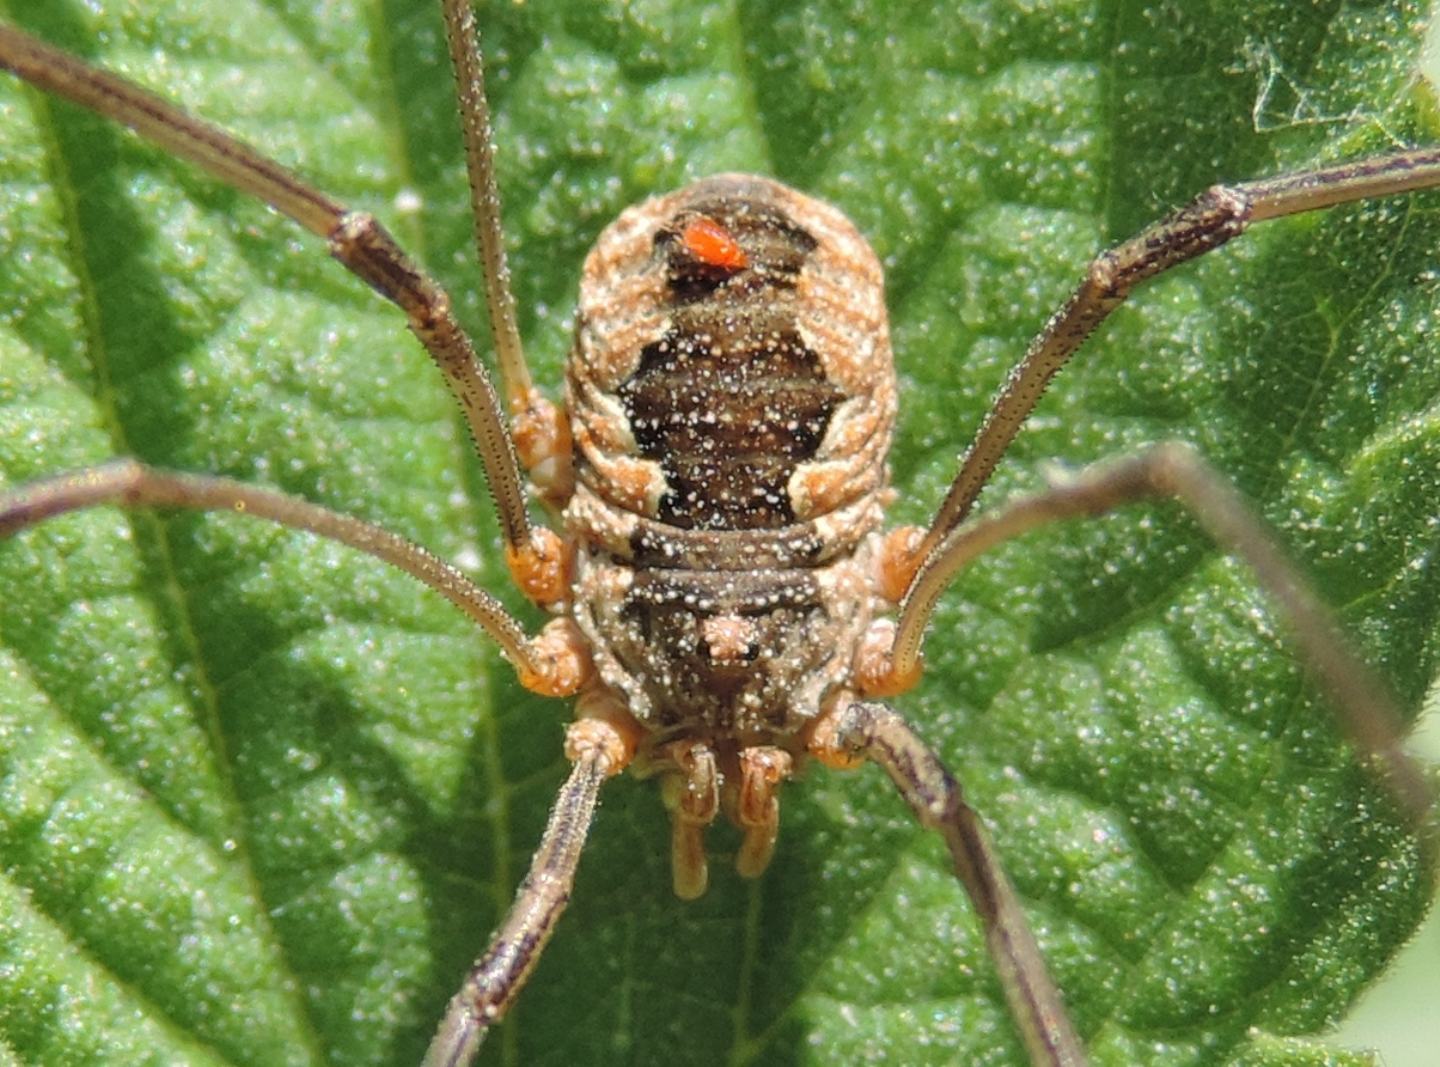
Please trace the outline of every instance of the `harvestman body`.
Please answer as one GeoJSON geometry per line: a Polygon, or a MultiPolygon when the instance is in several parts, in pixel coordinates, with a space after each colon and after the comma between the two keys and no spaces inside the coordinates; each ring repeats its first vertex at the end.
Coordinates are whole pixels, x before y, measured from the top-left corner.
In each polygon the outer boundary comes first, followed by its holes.
{"type": "Polygon", "coordinates": [[[841,213],[766,178],[721,174],[628,210],[604,232],[586,261],[563,412],[535,391],[521,355],[501,246],[481,71],[468,4],[446,0],[446,27],[459,80],[480,245],[509,419],[444,296],[370,216],[348,211],[256,153],[135,88],[8,27],[0,27],[0,66],[117,119],[273,205],[328,241],[332,255],[402,309],[464,409],[495,497],[512,575],[555,619],[534,638],[466,577],[393,534],[290,497],[216,478],[157,471],[130,460],[57,477],[0,497],[0,535],[96,503],[238,510],[333,538],[389,561],[445,595],[495,637],[529,689],[578,700],[565,751],[574,764],[515,905],[451,1004],[426,1063],[465,1064],[518,994],[565,905],[601,783],[625,768],[658,777],[671,817],[674,890],[690,898],[706,890],[705,828],[723,812],[743,833],[736,866],[751,878],[766,869],[778,833],[778,786],[806,759],[846,767],[870,758],[886,770],[917,817],[942,835],[982,921],[1017,1024],[1035,1064],[1078,1064],[1085,1057],[1007,880],[953,778],[897,714],[880,701],[919,680],[921,635],[937,597],[957,570],[985,548],[1039,524],[1165,494],[1183,501],[1218,542],[1248,561],[1287,617],[1307,664],[1326,684],[1355,738],[1379,756],[1397,798],[1418,823],[1429,809],[1427,788],[1398,750],[1396,720],[1382,689],[1346,649],[1328,616],[1234,493],[1190,451],[1170,445],[1083,474],[966,524],[974,500],[1050,378],[1137,283],[1234,238],[1254,221],[1440,183],[1440,151],[1407,153],[1209,191],[1137,237],[1099,256],[1005,383],[931,526],[882,531],[896,391],[878,260],[841,213]],[[531,526],[519,468],[557,521],[558,531],[531,526]]]}

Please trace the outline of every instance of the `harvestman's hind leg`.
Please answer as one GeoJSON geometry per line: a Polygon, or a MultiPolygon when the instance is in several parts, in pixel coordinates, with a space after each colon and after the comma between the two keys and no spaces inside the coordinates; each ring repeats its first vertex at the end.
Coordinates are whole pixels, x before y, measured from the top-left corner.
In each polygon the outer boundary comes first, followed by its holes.
{"type": "MultiPolygon", "coordinates": [[[[1189,204],[1095,259],[1069,301],[1054,314],[1002,386],[930,527],[893,530],[882,553],[879,570],[892,597],[904,589],[892,639],[872,642],[857,653],[855,681],[860,691],[877,696],[905,690],[919,677],[922,636],[938,597],[961,567],[990,547],[1044,523],[1107,511],[1133,500],[1171,496],[1187,506],[1220,546],[1244,559],[1286,619],[1305,666],[1322,681],[1351,739],[1380,764],[1386,785],[1432,856],[1440,849],[1429,784],[1399,743],[1403,720],[1384,685],[1351,653],[1334,620],[1235,490],[1188,448],[1169,444],[1115,464],[1093,468],[1042,493],[1011,502],[968,526],[961,526],[996,465],[1055,374],[1138,284],[1238,237],[1254,222],[1350,202],[1440,185],[1440,150],[1431,149],[1370,159],[1299,174],[1209,189],[1189,204]]],[[[976,902],[1014,1014],[1036,1064],[1078,1062],[1083,1055],[997,861],[969,808],[938,825],[925,806],[926,782],[952,781],[901,721],[858,704],[849,728],[823,722],[815,737],[824,759],[827,735],[836,752],[849,748],[884,765],[922,821],[941,829],[956,858],[957,872],[974,898],[971,878],[988,871],[993,903],[976,902]],[[966,846],[974,868],[968,873],[955,849],[966,846]]]]}
{"type": "MultiPolygon", "coordinates": [[[[1248,564],[1287,622],[1303,663],[1327,690],[1352,741],[1380,764],[1385,783],[1431,856],[1440,854],[1440,833],[1432,818],[1432,794],[1426,778],[1401,747],[1402,720],[1384,684],[1349,649],[1336,622],[1241,496],[1189,446],[1171,443],[1055,481],[1047,490],[1016,499],[944,538],[921,566],[901,606],[889,652],[877,651],[856,666],[861,691],[882,692],[918,675],[921,638],[937,599],[962,567],[986,551],[1038,526],[1065,519],[1098,515],[1139,499],[1174,498],[1190,510],[1213,540],[1248,564]]],[[[809,745],[814,756],[834,766],[859,758],[874,760],[888,773],[922,824],[944,836],[957,874],[974,903],[1011,1010],[1035,1065],[1083,1064],[1085,1057],[1014,893],[976,813],[965,804],[956,781],[898,714],[882,704],[854,702],[822,717],[809,745]]]]}
{"type": "MultiPolygon", "coordinates": [[[[588,717],[583,695],[576,710],[580,717],[567,730],[566,754],[574,766],[558,795],[539,846],[512,905],[485,952],[477,960],[451,1001],[421,1067],[462,1067],[471,1063],[490,1027],[501,1019],[513,1004],[535,966],[569,900],[579,860],[594,813],[600,787],[606,779],[622,771],[633,755],[635,739],[625,727],[623,714],[612,720],[588,717]]],[[[599,698],[599,714],[604,715],[607,698],[599,698]]]]}
{"type": "Polygon", "coordinates": [[[0,495],[0,538],[7,537],[54,516],[98,506],[161,507],[230,512],[263,519],[340,542],[393,565],[447,598],[493,637],[527,688],[546,695],[561,696],[575,693],[591,671],[588,656],[566,621],[551,622],[539,636],[530,639],[500,602],[460,572],[417,545],[378,526],[286,494],[222,478],[160,470],[128,458],[39,480],[0,495]]]}
{"type": "Polygon", "coordinates": [[[939,759],[897,712],[880,703],[852,702],[823,718],[811,740],[811,754],[835,767],[870,759],[885,770],[921,824],[943,836],[955,871],[970,898],[997,969],[1010,1010],[1034,1065],[1050,1067],[1083,1067],[1086,1061],[1083,1045],[1073,1029],[1059,991],[1054,985],[1016,894],[990,842],[981,818],[965,801],[959,784],[939,759]]]}
{"type": "MultiPolygon", "coordinates": [[[[125,80],[96,69],[15,28],[0,24],[0,66],[41,88],[107,116],[234,187],[255,196],[327,241],[331,256],[406,313],[408,325],[437,366],[465,415],[496,506],[511,572],[526,595],[541,604],[562,600],[567,592],[565,552],[555,532],[530,524],[516,452],[491,379],[453,312],[449,295],[414,262],[371,214],[351,210],[245,144],[125,80]]],[[[499,233],[498,199],[489,158],[489,123],[483,100],[473,22],[466,0],[445,0],[446,25],[463,97],[471,108],[464,121],[474,203],[483,216],[477,222],[495,340],[510,403],[526,439],[528,459],[548,468],[541,472],[553,484],[557,466],[568,470],[569,437],[561,416],[533,390],[521,351],[499,233]]]]}

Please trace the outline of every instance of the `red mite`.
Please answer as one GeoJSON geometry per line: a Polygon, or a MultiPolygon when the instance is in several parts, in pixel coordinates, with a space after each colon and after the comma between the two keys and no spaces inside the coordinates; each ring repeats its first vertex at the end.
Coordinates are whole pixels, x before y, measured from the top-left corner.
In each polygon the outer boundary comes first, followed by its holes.
{"type": "Polygon", "coordinates": [[[733,272],[743,269],[750,264],[744,251],[731,233],[713,219],[705,216],[697,216],[685,225],[681,234],[681,239],[689,254],[704,264],[733,272]]]}
{"type": "Polygon", "coordinates": [[[137,88],[0,23],[0,66],[127,124],[280,210],[326,240],[334,257],[401,309],[466,414],[496,502],[507,560],[518,584],[553,620],[533,637],[490,595],[419,547],[374,526],[285,495],[219,478],[159,470],[129,459],[43,480],[0,496],[0,537],[62,512],[108,503],[238,511],[341,541],[394,564],[450,599],[492,635],[529,689],[577,699],[565,751],[573,765],[516,902],[453,1000],[425,1063],[464,1065],[520,992],[565,906],[602,782],[627,768],[657,778],[672,819],[673,888],[681,897],[699,897],[708,882],[703,833],[722,813],[741,830],[736,868],[753,878],[767,867],[779,832],[779,786],[809,759],[844,768],[869,759],[886,770],[919,820],[942,836],[982,923],[1017,1027],[1035,1064],[1078,1065],[1085,1055],[984,829],[947,770],[898,714],[877,699],[909,688],[920,677],[920,637],[936,599],[956,571],[988,546],[1046,521],[1096,513],[1144,496],[1174,496],[1191,508],[1220,544],[1248,561],[1288,619],[1307,664],[1382,752],[1396,796],[1418,824],[1430,802],[1426,783],[1397,755],[1384,689],[1346,649],[1322,609],[1233,492],[1189,450],[1169,445],[1087,472],[966,523],[975,498],[1052,376],[1138,283],[1235,238],[1254,221],[1440,183],[1440,151],[1404,153],[1234,186],[1219,186],[1094,260],[1069,301],[1049,320],[999,392],[931,526],[882,530],[890,490],[887,458],[896,416],[896,384],[879,261],[852,224],[836,209],[764,177],[722,173],[626,210],[601,235],[585,261],[563,409],[533,387],[520,348],[504,262],[479,54],[468,0],[444,0],[447,34],[461,83],[467,151],[504,403],[441,292],[370,215],[350,211],[256,152],[137,88]],[[522,468],[554,524],[538,528],[528,516],[522,468]]]}

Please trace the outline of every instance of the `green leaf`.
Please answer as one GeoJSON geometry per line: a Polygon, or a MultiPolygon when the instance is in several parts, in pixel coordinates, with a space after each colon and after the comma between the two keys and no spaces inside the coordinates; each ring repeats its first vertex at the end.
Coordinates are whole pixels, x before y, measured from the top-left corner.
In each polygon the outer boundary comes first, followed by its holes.
{"type": "MultiPolygon", "coordinates": [[[[483,637],[410,581],[336,546],[230,517],[96,511],[54,520],[0,548],[0,1063],[414,1063],[450,993],[511,897],[562,773],[563,704],[527,696],[483,637]]],[[[510,241],[525,333],[541,381],[557,382],[583,249],[624,204],[719,169],[762,170],[843,206],[885,257],[903,387],[895,520],[924,522],[1001,377],[1095,252],[1208,185],[1440,139],[1431,87],[1419,72],[1423,3],[1139,5],[973,0],[920,5],[576,1],[483,7],[510,241]]],[[[1251,580],[1171,507],[1154,506],[1026,537],[966,572],[930,629],[927,679],[898,705],[953,766],[990,822],[1082,1032],[1101,1063],[1353,1063],[1304,1039],[1335,1021],[1420,920],[1432,883],[1377,792],[1344,753],[1251,580]]],[[[493,516],[455,415],[401,319],[292,226],[112,125],[0,80],[0,467],[7,485],[119,454],[271,484],[396,528],[504,587],[493,516]]],[[[1264,226],[1235,246],[1145,288],[1059,380],[982,502],[1038,485],[1046,462],[1080,464],[1168,437],[1197,443],[1280,530],[1368,656],[1414,709],[1436,673],[1440,620],[1435,503],[1440,486],[1440,345],[1433,339],[1440,202],[1425,194],[1264,226]]],[[[623,779],[608,788],[569,913],[518,1009],[487,1045],[482,1063],[1017,1063],[1022,1057],[962,893],[880,774],[813,771],[784,791],[782,842],[765,878],[743,884],[728,869],[734,834],[716,829],[711,893],[689,905],[669,894],[667,822],[652,784],[623,779]]],[[[95,4],[0,0],[1,14],[238,132],[350,204],[378,212],[451,289],[467,322],[482,323],[442,35],[430,0],[95,4]]]]}

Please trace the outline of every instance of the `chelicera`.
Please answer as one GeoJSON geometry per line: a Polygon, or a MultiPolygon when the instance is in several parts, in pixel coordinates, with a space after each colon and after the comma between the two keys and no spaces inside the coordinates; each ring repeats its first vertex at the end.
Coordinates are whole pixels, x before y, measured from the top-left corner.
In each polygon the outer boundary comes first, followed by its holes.
{"type": "Polygon", "coordinates": [[[50,478],[0,497],[0,533],[94,504],[236,510],[329,537],[388,561],[447,597],[494,637],[528,689],[577,702],[565,750],[573,766],[514,907],[452,1002],[426,1063],[466,1064],[520,992],[564,907],[602,783],[627,768],[657,778],[672,820],[673,887],[681,897],[699,897],[708,882],[704,830],[723,814],[741,831],[736,866],[748,878],[764,873],[778,836],[780,785],[808,760],[839,767],[878,762],[922,823],[939,831],[982,919],[1018,1027],[1034,1063],[1082,1063],[1084,1053],[1004,873],[951,774],[885,700],[919,681],[921,636],[937,598],[960,567],[986,548],[1035,526],[1153,496],[1179,498],[1221,544],[1251,564],[1294,629],[1303,657],[1386,765],[1398,799],[1418,818],[1429,805],[1426,787],[1390,744],[1397,727],[1383,688],[1347,649],[1327,615],[1238,497],[1193,452],[1171,445],[1083,473],[970,520],[977,496],[1051,377],[1136,284],[1227,242],[1256,221],[1440,183],[1440,151],[1397,154],[1300,174],[1217,188],[1099,257],[1006,382],[931,524],[886,530],[887,454],[897,403],[879,264],[854,227],[835,209],[762,177],[720,174],[627,211],[602,235],[586,262],[563,409],[534,387],[521,352],[504,263],[479,56],[468,4],[446,0],[446,28],[459,77],[478,232],[502,387],[498,395],[442,293],[371,216],[350,211],[221,133],[17,31],[0,29],[0,63],[38,85],[99,110],[270,203],[328,242],[332,256],[402,309],[466,414],[496,504],[507,560],[518,587],[555,618],[532,636],[490,595],[416,546],[376,527],[274,492],[125,461],[50,478]],[[523,470],[552,523],[530,520],[523,470]]]}

